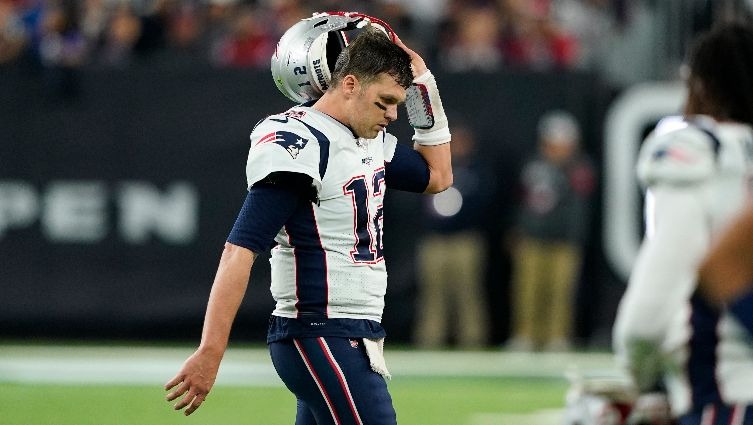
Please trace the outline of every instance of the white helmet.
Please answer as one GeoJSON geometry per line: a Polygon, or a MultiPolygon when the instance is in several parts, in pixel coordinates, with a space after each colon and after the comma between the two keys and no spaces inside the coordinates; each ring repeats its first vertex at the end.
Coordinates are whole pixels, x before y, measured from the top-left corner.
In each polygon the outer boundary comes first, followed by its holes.
{"type": "Polygon", "coordinates": [[[283,34],[271,59],[271,70],[276,86],[286,97],[295,102],[302,103],[320,98],[328,88],[331,77],[331,72],[341,51],[348,45],[348,40],[345,32],[359,28],[371,23],[384,31],[394,42],[395,36],[390,26],[378,19],[363,14],[352,12],[326,12],[302,20],[291,27],[283,34]]]}

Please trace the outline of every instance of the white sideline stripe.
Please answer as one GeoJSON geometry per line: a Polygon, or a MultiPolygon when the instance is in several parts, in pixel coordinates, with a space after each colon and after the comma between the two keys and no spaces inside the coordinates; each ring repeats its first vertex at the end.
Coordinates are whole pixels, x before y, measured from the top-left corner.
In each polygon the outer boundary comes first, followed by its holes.
{"type": "MultiPolygon", "coordinates": [[[[162,385],[179,370],[184,360],[192,353],[192,349],[128,347],[85,347],[0,345],[0,382],[47,384],[85,384],[162,385]]],[[[446,377],[523,377],[564,379],[567,371],[578,370],[594,375],[601,371],[612,376],[615,370],[612,356],[607,353],[515,353],[487,351],[470,352],[456,351],[409,351],[387,351],[386,359],[397,381],[401,376],[446,377]]],[[[217,385],[238,386],[283,386],[273,367],[266,349],[231,348],[225,355],[217,379],[217,385]]]]}

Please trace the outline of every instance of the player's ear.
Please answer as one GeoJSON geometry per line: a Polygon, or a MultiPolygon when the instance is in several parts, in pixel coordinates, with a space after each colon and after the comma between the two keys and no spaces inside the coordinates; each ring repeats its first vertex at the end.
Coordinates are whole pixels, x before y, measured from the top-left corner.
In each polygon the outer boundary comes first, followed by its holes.
{"type": "Polygon", "coordinates": [[[360,82],[354,75],[350,74],[345,76],[342,80],[341,85],[341,90],[347,95],[352,95],[356,93],[360,90],[360,82]]]}

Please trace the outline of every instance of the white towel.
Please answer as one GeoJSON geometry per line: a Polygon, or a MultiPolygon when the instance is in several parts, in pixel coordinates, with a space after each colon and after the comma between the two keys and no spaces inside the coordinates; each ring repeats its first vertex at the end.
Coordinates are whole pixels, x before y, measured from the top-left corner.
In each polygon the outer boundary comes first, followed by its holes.
{"type": "Polygon", "coordinates": [[[384,338],[374,339],[363,338],[363,341],[365,349],[370,361],[370,366],[372,370],[378,373],[387,379],[391,379],[391,375],[387,368],[383,350],[384,344],[384,338]]]}

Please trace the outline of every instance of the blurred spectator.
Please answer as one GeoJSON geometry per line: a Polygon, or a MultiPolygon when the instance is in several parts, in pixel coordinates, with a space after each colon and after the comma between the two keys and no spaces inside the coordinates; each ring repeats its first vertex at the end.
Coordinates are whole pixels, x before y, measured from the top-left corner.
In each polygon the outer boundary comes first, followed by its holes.
{"type": "Polygon", "coordinates": [[[579,149],[580,130],[576,121],[568,112],[552,111],[541,117],[538,128],[539,151],[537,156],[525,164],[521,176],[523,195],[513,249],[514,262],[513,293],[513,332],[507,348],[518,350],[530,350],[534,349],[561,350],[569,349],[571,345],[572,311],[575,285],[580,271],[582,248],[587,235],[589,220],[590,198],[595,186],[594,171],[590,161],[579,149]]]}
{"type": "Polygon", "coordinates": [[[85,61],[88,46],[79,25],[77,2],[70,0],[50,2],[44,13],[41,26],[40,53],[43,64],[49,67],[76,68],[81,66],[85,61]]]}
{"type": "Polygon", "coordinates": [[[27,43],[28,35],[20,16],[11,1],[7,0],[0,0],[0,64],[13,61],[21,54],[27,43]]]}
{"type": "Polygon", "coordinates": [[[269,67],[270,58],[275,48],[277,40],[268,30],[269,26],[263,16],[250,6],[240,8],[231,25],[232,29],[218,44],[215,49],[214,59],[218,65],[236,67],[269,67]]]}
{"type": "Polygon", "coordinates": [[[199,56],[205,53],[198,50],[203,33],[205,20],[204,11],[199,4],[185,2],[178,5],[175,10],[170,16],[167,35],[171,48],[195,54],[199,56]]]}
{"type": "Polygon", "coordinates": [[[238,9],[238,0],[209,0],[207,4],[207,9],[205,14],[206,20],[205,29],[202,41],[204,44],[204,49],[210,62],[215,64],[219,63],[218,50],[228,33],[228,29],[238,9]]]}
{"type": "Polygon", "coordinates": [[[256,9],[257,14],[264,13],[270,15],[260,20],[274,39],[275,43],[282,35],[286,29],[291,27],[300,20],[312,16],[314,12],[334,11],[343,10],[347,11],[354,10],[358,11],[358,8],[351,7],[347,7],[347,2],[322,2],[325,3],[333,3],[330,5],[320,4],[316,7],[317,2],[304,2],[300,0],[271,0],[265,9],[257,4],[256,9]]]}
{"type": "Polygon", "coordinates": [[[549,3],[545,1],[507,0],[501,0],[502,9],[506,20],[502,42],[502,48],[506,64],[511,67],[529,69],[540,71],[573,67],[577,58],[577,40],[570,34],[557,25],[550,15],[549,3]]]}
{"type": "Polygon", "coordinates": [[[141,15],[141,29],[139,38],[134,46],[134,52],[142,57],[146,57],[167,46],[167,29],[171,13],[174,13],[176,2],[173,0],[154,0],[149,3],[147,10],[143,11],[141,15]]]}
{"type": "Polygon", "coordinates": [[[401,38],[411,40],[411,44],[416,52],[421,52],[423,57],[431,67],[439,67],[436,61],[438,54],[445,46],[444,42],[446,37],[443,30],[443,25],[449,20],[448,13],[452,3],[460,2],[458,0],[381,0],[382,3],[390,3],[399,4],[409,23],[409,27],[404,26],[399,29],[395,28],[401,38]]]}
{"type": "Polygon", "coordinates": [[[605,56],[608,52],[609,40],[614,33],[615,21],[612,11],[612,0],[557,0],[553,2],[551,14],[553,18],[565,32],[572,35],[577,41],[578,48],[573,61],[575,67],[581,69],[598,69],[601,62],[605,61],[605,56]]]}
{"type": "Polygon", "coordinates": [[[451,2],[457,2],[457,0],[382,0],[385,1],[391,1],[402,4],[416,26],[416,30],[415,37],[429,41],[436,36],[436,30],[438,23],[445,18],[451,2]]]}
{"type": "MultiPolygon", "coordinates": [[[[100,44],[105,36],[109,25],[113,25],[110,21],[110,10],[108,5],[105,0],[84,0],[82,6],[80,22],[81,32],[86,39],[88,44],[92,46],[96,46],[100,44]]],[[[121,7],[127,3],[121,3],[121,7]]]]}
{"type": "Polygon", "coordinates": [[[71,99],[78,94],[80,87],[80,76],[78,70],[86,61],[89,47],[79,25],[78,3],[74,0],[49,1],[42,15],[39,45],[39,55],[44,69],[45,83],[49,94],[55,99],[71,99]]]}
{"type": "Polygon", "coordinates": [[[387,22],[403,41],[412,46],[412,49],[418,52],[426,49],[423,40],[415,37],[414,18],[410,14],[406,6],[398,0],[380,0],[373,3],[374,7],[373,16],[387,22]]]}
{"type": "Polygon", "coordinates": [[[128,4],[121,4],[115,10],[107,26],[99,53],[99,62],[109,66],[123,66],[131,63],[133,55],[134,47],[141,35],[141,22],[139,18],[128,4]]]}
{"type": "Polygon", "coordinates": [[[488,177],[476,154],[474,136],[469,128],[453,119],[452,145],[454,185],[443,192],[425,199],[424,220],[427,233],[419,243],[417,256],[419,289],[418,294],[417,319],[414,336],[415,343],[422,348],[437,348],[447,345],[452,338],[461,348],[480,348],[488,342],[488,317],[484,284],[486,245],[482,232],[484,224],[484,212],[488,210],[489,182],[494,180],[488,177]]]}
{"type": "Polygon", "coordinates": [[[491,7],[476,7],[472,6],[464,9],[452,16],[451,26],[453,35],[448,44],[440,54],[440,63],[447,70],[451,72],[459,72],[476,71],[491,72],[499,70],[502,63],[502,54],[499,47],[499,17],[495,9],[491,7]]]}
{"type": "Polygon", "coordinates": [[[38,61],[49,59],[50,45],[61,45],[46,38],[44,52],[40,50],[46,31],[42,22],[52,9],[73,10],[65,19],[75,24],[76,30],[67,32],[64,38],[69,48],[74,44],[74,34],[82,40],[81,64],[122,66],[130,63],[133,56],[157,63],[153,53],[168,53],[155,57],[169,60],[191,57],[193,61],[207,61],[224,66],[266,68],[269,54],[284,29],[318,11],[351,10],[373,15],[387,21],[401,37],[427,56],[427,60],[453,72],[477,71],[493,72],[505,65],[527,69],[542,70],[575,66],[588,69],[601,51],[609,51],[608,34],[612,30],[609,11],[627,0],[423,0],[336,1],[332,0],[263,0],[0,0],[0,61],[11,61],[26,52],[38,61]],[[139,18],[139,24],[134,26],[132,15],[139,18]]]}

